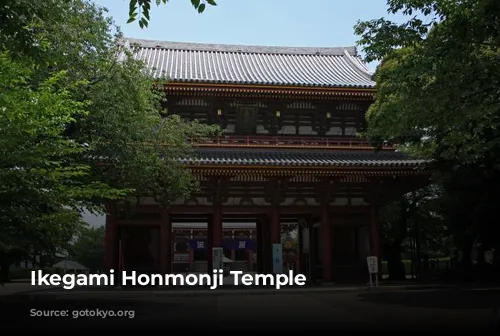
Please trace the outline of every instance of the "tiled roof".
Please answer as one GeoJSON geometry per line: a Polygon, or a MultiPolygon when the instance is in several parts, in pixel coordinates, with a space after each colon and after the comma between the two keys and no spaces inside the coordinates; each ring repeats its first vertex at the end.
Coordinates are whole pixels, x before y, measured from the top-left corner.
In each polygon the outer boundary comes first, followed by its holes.
{"type": "Polygon", "coordinates": [[[419,165],[425,163],[425,160],[413,159],[402,153],[390,151],[341,151],[333,150],[323,151],[285,150],[281,151],[257,150],[251,150],[241,149],[236,151],[232,150],[218,149],[198,149],[195,155],[191,157],[186,157],[181,160],[184,164],[191,165],[226,165],[271,166],[297,166],[338,167],[410,167],[419,165]]]}
{"type": "Polygon", "coordinates": [[[339,48],[305,48],[283,47],[248,46],[189,43],[165,42],[133,39],[125,39],[123,44],[133,51],[134,58],[145,61],[152,74],[157,78],[165,77],[172,82],[195,83],[246,84],[285,86],[374,88],[375,83],[371,80],[372,74],[357,55],[355,47],[339,48]]]}

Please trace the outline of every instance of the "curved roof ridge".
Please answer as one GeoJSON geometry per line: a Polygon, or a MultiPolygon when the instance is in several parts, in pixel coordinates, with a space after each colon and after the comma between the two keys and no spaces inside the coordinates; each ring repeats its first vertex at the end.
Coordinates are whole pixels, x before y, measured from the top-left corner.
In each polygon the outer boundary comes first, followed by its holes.
{"type": "Polygon", "coordinates": [[[356,57],[358,56],[354,56],[345,51],[344,53],[347,59],[359,70],[360,70],[363,75],[373,76],[373,72],[371,72],[359,58],[356,57]]]}
{"type": "Polygon", "coordinates": [[[131,46],[135,46],[143,48],[162,49],[178,50],[224,52],[248,53],[263,54],[278,54],[301,55],[322,55],[343,56],[345,52],[349,53],[351,55],[356,55],[356,46],[340,47],[303,47],[281,46],[244,45],[226,44],[202,43],[183,42],[163,41],[142,39],[126,38],[122,39],[131,46]]]}

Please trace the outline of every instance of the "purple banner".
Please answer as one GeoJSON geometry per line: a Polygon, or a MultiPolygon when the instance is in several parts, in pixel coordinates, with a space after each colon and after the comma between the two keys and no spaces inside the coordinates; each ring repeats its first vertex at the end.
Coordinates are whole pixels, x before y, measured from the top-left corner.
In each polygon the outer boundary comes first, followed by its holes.
{"type": "Polygon", "coordinates": [[[233,249],[236,250],[253,250],[253,240],[249,239],[234,239],[233,242],[233,249]]]}
{"type": "MultiPolygon", "coordinates": [[[[253,250],[254,248],[252,239],[222,239],[222,248],[229,250],[238,250],[242,251],[253,250]]],[[[208,241],[205,239],[191,239],[190,242],[190,249],[196,251],[207,250],[208,245],[208,241]]]]}
{"type": "Polygon", "coordinates": [[[196,251],[206,250],[207,248],[207,240],[203,239],[194,239],[190,240],[190,249],[196,251]]]}
{"type": "Polygon", "coordinates": [[[233,249],[233,239],[229,238],[230,239],[223,239],[222,242],[222,246],[224,249],[231,250],[233,249]]]}

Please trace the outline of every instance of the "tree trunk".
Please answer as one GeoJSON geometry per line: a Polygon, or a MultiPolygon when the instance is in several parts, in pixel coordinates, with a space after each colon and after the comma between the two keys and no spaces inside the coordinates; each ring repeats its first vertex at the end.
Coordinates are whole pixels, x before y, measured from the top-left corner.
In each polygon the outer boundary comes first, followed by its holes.
{"type": "Polygon", "coordinates": [[[0,282],[1,284],[9,282],[9,272],[10,264],[9,259],[4,256],[5,257],[0,258],[0,282]]]}
{"type": "Polygon", "coordinates": [[[500,245],[496,245],[494,248],[492,264],[492,272],[494,280],[498,282],[499,280],[500,282],[500,245]]]}
{"type": "Polygon", "coordinates": [[[397,243],[392,243],[387,250],[387,264],[389,280],[392,281],[399,281],[406,280],[406,272],[405,267],[402,261],[401,254],[402,253],[401,242],[397,243]]]}
{"type": "Polygon", "coordinates": [[[479,280],[490,280],[490,273],[491,265],[486,262],[485,256],[485,252],[486,252],[484,244],[480,244],[482,245],[478,248],[477,260],[476,258],[477,263],[476,266],[477,273],[479,280]]]}
{"type": "Polygon", "coordinates": [[[474,239],[472,238],[467,238],[467,240],[462,249],[463,255],[461,262],[462,278],[466,281],[470,281],[474,280],[474,270],[471,258],[472,256],[472,251],[474,243],[474,239]]]}

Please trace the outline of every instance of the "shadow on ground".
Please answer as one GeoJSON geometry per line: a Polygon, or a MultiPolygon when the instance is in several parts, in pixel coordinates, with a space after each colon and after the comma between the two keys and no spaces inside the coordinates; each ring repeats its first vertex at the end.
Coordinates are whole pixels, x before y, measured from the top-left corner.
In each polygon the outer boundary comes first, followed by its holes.
{"type": "Polygon", "coordinates": [[[488,309],[500,306],[500,289],[450,289],[446,290],[440,289],[436,290],[417,290],[395,291],[371,292],[360,294],[357,298],[362,302],[366,302],[379,304],[426,308],[461,309],[488,309]]]}

